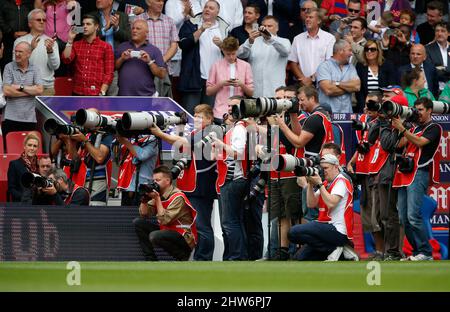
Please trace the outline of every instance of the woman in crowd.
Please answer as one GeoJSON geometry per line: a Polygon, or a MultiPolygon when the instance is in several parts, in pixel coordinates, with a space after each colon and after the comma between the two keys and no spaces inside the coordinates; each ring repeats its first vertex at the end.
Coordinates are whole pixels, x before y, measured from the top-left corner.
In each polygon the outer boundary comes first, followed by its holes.
{"type": "Polygon", "coordinates": [[[237,58],[237,51],[239,48],[239,43],[237,39],[233,37],[226,37],[221,44],[221,49],[225,58],[214,63],[211,69],[207,83],[207,87],[206,94],[209,96],[215,96],[214,113],[214,119],[216,123],[223,123],[223,115],[228,112],[228,99],[230,96],[243,95],[250,97],[252,96],[254,92],[252,70],[250,64],[237,58]]]}
{"type": "Polygon", "coordinates": [[[356,69],[361,82],[361,86],[360,91],[355,94],[357,102],[356,112],[362,113],[364,107],[367,94],[371,91],[378,91],[380,87],[385,87],[389,85],[398,85],[397,72],[391,62],[384,60],[383,51],[377,41],[372,40],[368,40],[364,47],[364,52],[363,56],[364,62],[356,64],[356,69]]]}
{"type": "Polygon", "coordinates": [[[402,87],[404,91],[406,98],[407,98],[409,107],[413,107],[416,100],[422,97],[428,98],[432,100],[436,100],[433,95],[425,86],[425,75],[423,71],[419,68],[415,68],[410,71],[405,73],[402,77],[402,87]]]}
{"type": "Polygon", "coordinates": [[[22,197],[23,191],[23,187],[21,183],[22,175],[26,172],[38,173],[39,171],[37,154],[40,142],[40,140],[37,135],[32,132],[25,137],[24,142],[24,150],[18,159],[10,162],[7,175],[8,177],[8,192],[11,196],[11,201],[16,202],[20,202],[22,197]]]}

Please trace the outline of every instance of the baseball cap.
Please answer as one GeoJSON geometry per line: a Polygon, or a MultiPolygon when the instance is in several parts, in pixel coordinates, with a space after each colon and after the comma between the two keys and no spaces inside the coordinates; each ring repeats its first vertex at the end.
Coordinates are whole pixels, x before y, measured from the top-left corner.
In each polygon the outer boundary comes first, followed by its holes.
{"type": "Polygon", "coordinates": [[[379,89],[383,91],[393,92],[398,95],[401,94],[403,94],[403,91],[401,87],[397,85],[389,85],[389,86],[382,88],[379,89]]]}
{"type": "Polygon", "coordinates": [[[335,155],[331,154],[325,154],[327,155],[323,155],[320,160],[320,163],[328,163],[334,165],[339,165],[339,161],[337,157],[335,155]]]}
{"type": "Polygon", "coordinates": [[[402,106],[408,107],[409,105],[407,98],[402,94],[400,94],[391,98],[390,101],[391,101],[402,106]]]}

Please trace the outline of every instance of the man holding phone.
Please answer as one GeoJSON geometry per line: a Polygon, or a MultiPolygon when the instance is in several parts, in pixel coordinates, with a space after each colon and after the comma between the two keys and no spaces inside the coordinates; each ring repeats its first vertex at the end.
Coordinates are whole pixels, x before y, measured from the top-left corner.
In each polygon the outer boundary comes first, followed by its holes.
{"type": "Polygon", "coordinates": [[[131,41],[125,42],[118,46],[115,52],[115,67],[119,74],[118,84],[119,88],[118,96],[150,96],[154,95],[156,91],[154,81],[154,76],[163,79],[167,74],[166,65],[165,65],[161,51],[155,46],[151,44],[147,41],[148,31],[148,25],[146,21],[142,20],[135,20],[132,24],[131,37],[131,41]],[[136,81],[135,77],[141,78],[136,81]]]}

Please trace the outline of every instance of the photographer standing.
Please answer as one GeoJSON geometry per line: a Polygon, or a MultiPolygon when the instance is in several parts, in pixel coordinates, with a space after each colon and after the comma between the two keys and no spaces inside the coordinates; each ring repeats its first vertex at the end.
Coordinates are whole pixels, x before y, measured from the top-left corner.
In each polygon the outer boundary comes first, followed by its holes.
{"type": "Polygon", "coordinates": [[[152,181],[153,171],[156,165],[158,154],[158,142],[154,135],[148,135],[142,136],[136,140],[131,141],[124,137],[118,135],[117,139],[123,146],[125,150],[122,154],[122,159],[119,170],[117,190],[118,189],[122,191],[121,205],[126,206],[137,205],[140,201],[140,194],[138,191],[140,185],[149,183],[152,181]]]}
{"type": "Polygon", "coordinates": [[[154,245],[162,248],[177,260],[182,261],[188,260],[193,248],[195,247],[197,239],[197,233],[195,224],[196,212],[184,193],[172,185],[172,174],[168,167],[164,166],[160,166],[155,169],[153,173],[153,180],[155,185],[151,185],[152,190],[145,195],[142,199],[139,208],[140,217],[133,220],[136,232],[146,260],[151,261],[156,261],[158,260],[154,252],[154,245]],[[149,218],[151,216],[156,216],[159,224],[152,223],[149,218]]]}
{"type": "Polygon", "coordinates": [[[353,236],[353,188],[351,182],[340,172],[340,164],[338,158],[331,154],[321,156],[320,165],[324,171],[325,183],[318,174],[311,177],[307,177],[308,184],[307,189],[307,206],[312,208],[319,207],[319,216],[317,221],[307,223],[293,226],[289,232],[288,236],[290,241],[299,244],[303,245],[297,258],[299,260],[321,260],[338,261],[343,252],[345,258],[356,260],[357,256],[352,249],[347,247],[353,236]]]}
{"type": "Polygon", "coordinates": [[[429,177],[431,168],[436,173],[436,168],[439,164],[433,161],[434,156],[437,150],[442,132],[441,126],[432,122],[431,116],[433,111],[433,103],[430,99],[424,98],[420,98],[414,104],[418,114],[418,125],[409,130],[405,128],[402,121],[398,118],[392,118],[392,125],[403,137],[399,143],[399,147],[406,146],[402,158],[402,163],[407,162],[414,166],[403,166],[399,164],[396,169],[393,183],[393,187],[398,188],[398,208],[401,224],[404,225],[406,237],[413,248],[413,255],[405,259],[410,261],[432,260],[432,248],[428,241],[427,233],[423,223],[421,208],[423,201],[423,197],[426,193],[429,186],[429,177]]]}

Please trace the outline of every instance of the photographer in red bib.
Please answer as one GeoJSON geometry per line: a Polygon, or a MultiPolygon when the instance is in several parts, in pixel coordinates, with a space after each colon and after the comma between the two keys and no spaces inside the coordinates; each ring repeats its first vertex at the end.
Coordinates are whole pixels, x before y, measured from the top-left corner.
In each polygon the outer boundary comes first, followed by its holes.
{"type": "Polygon", "coordinates": [[[413,104],[418,114],[418,120],[417,125],[409,129],[405,128],[403,122],[398,118],[392,118],[392,126],[398,130],[402,137],[397,147],[404,147],[404,151],[402,156],[397,158],[397,164],[393,183],[393,187],[398,189],[398,199],[397,206],[399,213],[400,222],[404,227],[406,236],[413,249],[413,255],[402,260],[420,261],[425,260],[433,260],[432,255],[432,249],[429,243],[425,226],[423,222],[421,208],[423,202],[423,198],[427,193],[430,182],[430,172],[437,172],[435,166],[439,166],[439,163],[432,161],[437,151],[442,133],[441,126],[433,122],[431,118],[433,110],[433,102],[427,98],[420,98],[413,104]]]}

